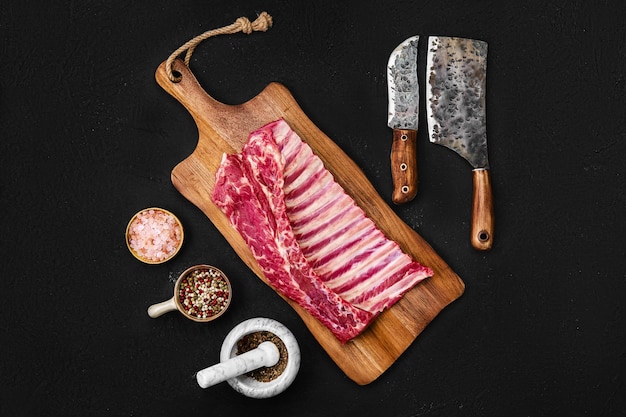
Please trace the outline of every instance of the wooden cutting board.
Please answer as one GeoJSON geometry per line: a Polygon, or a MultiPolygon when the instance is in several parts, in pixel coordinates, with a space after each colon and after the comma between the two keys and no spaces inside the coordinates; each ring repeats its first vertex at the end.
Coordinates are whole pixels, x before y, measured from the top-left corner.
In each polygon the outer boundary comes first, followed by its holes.
{"type": "Polygon", "coordinates": [[[387,370],[443,308],[460,296],[464,290],[464,283],[425,241],[414,230],[404,223],[382,199],[357,165],[306,116],[287,89],[278,83],[271,83],[257,96],[241,105],[226,105],[215,100],[205,92],[187,66],[178,59],[172,69],[183,75],[180,83],[171,82],[165,73],[165,62],[156,71],[157,82],[189,111],[197,125],[199,136],[197,147],[190,156],[177,165],[172,172],[172,181],[177,190],[206,214],[249,268],[263,281],[267,281],[247,246],[236,230],[232,228],[226,216],[212,203],[210,196],[214,186],[214,176],[223,154],[240,152],[250,132],[282,117],[322,160],[335,179],[387,236],[397,242],[403,250],[419,262],[432,268],[435,275],[423,281],[407,293],[400,301],[384,312],[358,337],[342,345],[331,332],[296,303],[285,298],[301,318],[321,346],[350,379],[361,385],[369,384],[387,370]]]}

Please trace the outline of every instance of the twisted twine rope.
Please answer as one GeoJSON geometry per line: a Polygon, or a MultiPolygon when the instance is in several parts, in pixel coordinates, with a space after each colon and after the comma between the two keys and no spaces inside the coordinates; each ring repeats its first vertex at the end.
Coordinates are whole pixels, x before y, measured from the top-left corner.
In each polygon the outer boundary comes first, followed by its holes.
{"type": "Polygon", "coordinates": [[[169,79],[173,82],[181,82],[182,75],[175,75],[172,69],[174,60],[181,54],[186,51],[184,62],[188,67],[192,55],[196,47],[203,41],[211,37],[224,34],[234,34],[240,32],[250,34],[255,31],[267,31],[272,25],[272,18],[267,12],[262,12],[252,24],[246,17],[240,17],[233,23],[224,27],[207,31],[202,34],[195,37],[184,44],[170,55],[166,62],[166,73],[169,79]]]}

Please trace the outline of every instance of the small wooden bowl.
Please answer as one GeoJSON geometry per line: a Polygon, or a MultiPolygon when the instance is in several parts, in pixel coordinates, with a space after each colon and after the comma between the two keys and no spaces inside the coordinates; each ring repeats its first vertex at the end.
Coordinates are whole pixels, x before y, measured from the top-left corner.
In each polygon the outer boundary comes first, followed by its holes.
{"type": "Polygon", "coordinates": [[[129,250],[133,256],[142,262],[149,264],[161,264],[173,258],[179,251],[182,246],[184,238],[184,232],[182,224],[178,218],[171,212],[162,208],[154,207],[150,207],[137,212],[130,220],[126,229],[126,243],[129,250]],[[131,242],[131,235],[133,231],[132,229],[135,222],[142,216],[151,211],[174,220],[174,225],[178,227],[180,231],[180,236],[176,245],[175,249],[162,258],[157,258],[147,257],[141,253],[138,252],[133,246],[131,242]]]}
{"type": "Polygon", "coordinates": [[[232,287],[230,281],[224,273],[216,267],[209,265],[201,264],[189,268],[179,275],[174,288],[174,294],[172,298],[157,304],[151,305],[148,309],[148,315],[152,318],[156,318],[168,312],[177,310],[187,318],[196,322],[209,322],[216,319],[225,313],[229,306],[232,299],[232,287]],[[181,303],[179,295],[182,283],[194,272],[199,270],[205,270],[211,273],[215,274],[227,284],[227,288],[228,294],[226,299],[220,310],[214,314],[205,317],[201,317],[187,312],[187,307],[181,303]]]}

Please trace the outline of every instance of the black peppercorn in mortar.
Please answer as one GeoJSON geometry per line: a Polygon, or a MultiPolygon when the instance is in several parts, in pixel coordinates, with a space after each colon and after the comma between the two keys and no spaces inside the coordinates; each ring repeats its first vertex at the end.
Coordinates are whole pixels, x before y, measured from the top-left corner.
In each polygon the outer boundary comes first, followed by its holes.
{"type": "Polygon", "coordinates": [[[243,336],[237,343],[237,355],[242,354],[258,347],[262,342],[269,341],[275,344],[279,351],[279,359],[276,365],[269,367],[261,367],[246,374],[246,375],[255,379],[260,382],[269,382],[277,378],[282,374],[286,367],[288,358],[287,348],[279,337],[268,331],[257,331],[243,336]]]}

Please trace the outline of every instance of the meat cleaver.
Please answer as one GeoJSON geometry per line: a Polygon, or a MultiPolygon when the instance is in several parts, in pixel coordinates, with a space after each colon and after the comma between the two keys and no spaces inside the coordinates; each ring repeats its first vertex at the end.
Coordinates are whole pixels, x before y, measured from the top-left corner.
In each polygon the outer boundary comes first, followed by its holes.
{"type": "Polygon", "coordinates": [[[494,220],[492,191],[487,150],[485,97],[486,89],[487,43],[483,41],[454,37],[435,37],[431,36],[428,43],[429,47],[427,54],[427,86],[426,107],[430,141],[453,150],[467,160],[473,166],[473,193],[471,235],[471,243],[474,248],[481,250],[488,250],[492,247],[494,220]]]}
{"type": "Polygon", "coordinates": [[[388,91],[388,126],[393,129],[393,138],[391,154],[391,166],[393,185],[392,201],[396,204],[406,203],[415,197],[417,190],[417,166],[416,143],[418,124],[419,98],[419,87],[417,73],[417,53],[419,36],[414,36],[405,40],[393,50],[389,58],[387,69],[388,91]]]}

